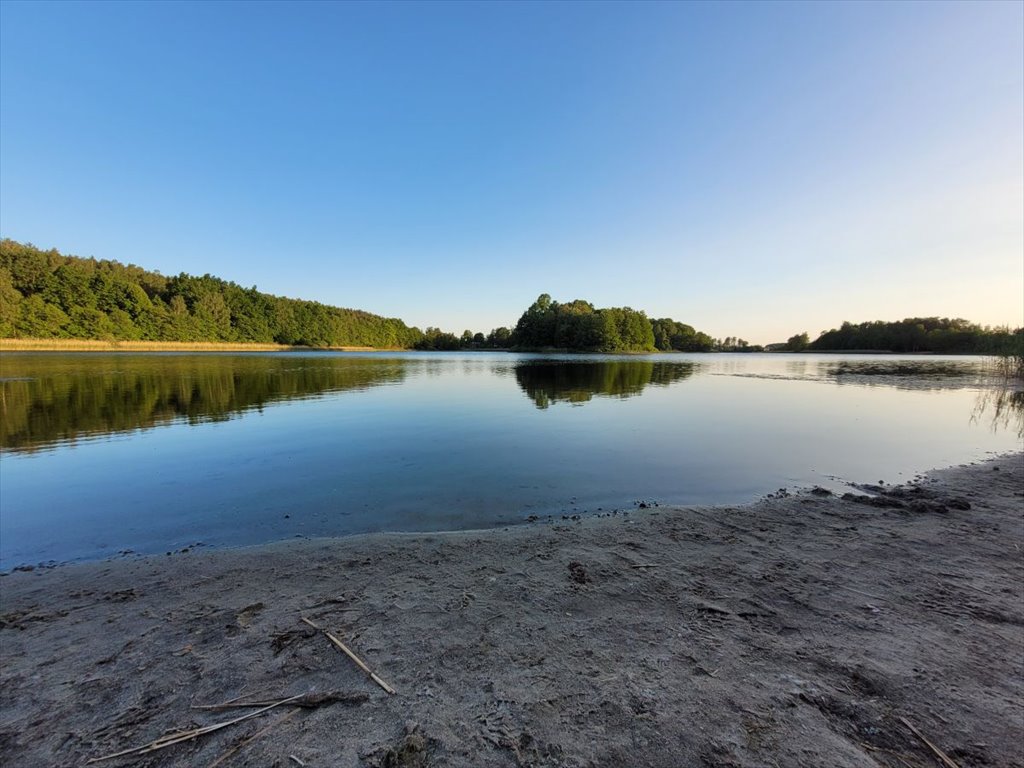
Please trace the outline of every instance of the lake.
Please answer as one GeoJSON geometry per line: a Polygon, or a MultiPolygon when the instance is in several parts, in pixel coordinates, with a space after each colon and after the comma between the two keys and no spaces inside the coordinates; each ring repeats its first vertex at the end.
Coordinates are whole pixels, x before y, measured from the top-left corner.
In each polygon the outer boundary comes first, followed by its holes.
{"type": "Polygon", "coordinates": [[[1021,447],[1019,410],[996,419],[984,400],[992,385],[981,358],[760,354],[609,356],[552,356],[500,353],[344,353],[291,352],[236,354],[71,354],[5,353],[0,361],[2,423],[0,427],[0,567],[106,557],[125,552],[158,553],[193,546],[239,546],[301,536],[332,536],[374,531],[429,531],[492,527],[521,523],[534,514],[542,519],[637,508],[638,502],[681,505],[747,502],[780,488],[821,485],[842,491],[845,481],[898,483],[931,468],[971,461],[1021,447]]]}

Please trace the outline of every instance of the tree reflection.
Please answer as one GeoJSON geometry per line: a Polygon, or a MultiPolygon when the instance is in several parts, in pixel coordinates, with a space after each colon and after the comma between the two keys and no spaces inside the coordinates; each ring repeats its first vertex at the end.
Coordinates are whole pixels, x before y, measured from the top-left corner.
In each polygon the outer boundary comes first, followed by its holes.
{"type": "Polygon", "coordinates": [[[151,428],[182,419],[192,424],[229,419],[238,414],[279,401],[316,397],[327,393],[357,390],[403,381],[405,374],[403,361],[395,359],[280,356],[172,355],[90,357],[88,367],[76,356],[5,355],[0,370],[0,450],[29,451],[84,437],[151,428]]]}
{"type": "Polygon", "coordinates": [[[694,363],[684,362],[620,361],[581,362],[559,360],[555,361],[530,361],[515,365],[516,382],[539,409],[545,409],[554,403],[565,402],[578,406],[590,401],[595,395],[624,398],[638,395],[648,386],[667,386],[691,376],[695,368],[694,363]]]}

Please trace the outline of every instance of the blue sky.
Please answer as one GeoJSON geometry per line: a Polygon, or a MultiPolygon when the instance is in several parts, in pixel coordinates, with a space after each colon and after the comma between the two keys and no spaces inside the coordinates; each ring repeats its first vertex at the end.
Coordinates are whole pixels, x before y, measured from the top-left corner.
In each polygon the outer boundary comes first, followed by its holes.
{"type": "Polygon", "coordinates": [[[716,336],[736,335],[761,344],[854,321],[922,315],[962,316],[986,324],[1024,324],[1024,4],[1020,3],[303,3],[24,3],[0,2],[0,229],[2,235],[75,254],[128,261],[166,274],[207,272],[269,292],[363,309],[457,332],[511,325],[538,294],[637,308],[682,320],[716,336]]]}

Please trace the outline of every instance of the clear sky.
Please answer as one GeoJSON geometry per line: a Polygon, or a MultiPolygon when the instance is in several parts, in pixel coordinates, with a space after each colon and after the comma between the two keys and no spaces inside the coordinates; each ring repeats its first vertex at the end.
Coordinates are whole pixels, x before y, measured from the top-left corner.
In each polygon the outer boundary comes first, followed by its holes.
{"type": "Polygon", "coordinates": [[[1024,3],[450,3],[26,3],[0,2],[0,233],[68,253],[130,262],[166,273],[209,273],[269,292],[362,309],[456,332],[511,326],[538,294],[643,309],[652,317],[672,316],[711,334],[765,343],[854,321],[924,315],[961,316],[985,324],[1024,325],[1024,3]]]}

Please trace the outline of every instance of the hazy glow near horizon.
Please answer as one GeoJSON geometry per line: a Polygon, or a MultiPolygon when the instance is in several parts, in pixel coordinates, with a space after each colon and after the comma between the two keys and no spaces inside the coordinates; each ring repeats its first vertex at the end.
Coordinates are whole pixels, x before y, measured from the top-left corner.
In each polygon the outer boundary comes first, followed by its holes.
{"type": "Polygon", "coordinates": [[[709,333],[766,343],[855,321],[937,315],[996,325],[1024,325],[1024,3],[859,4],[313,3],[24,3],[0,3],[0,234],[18,240],[175,273],[210,273],[273,293],[363,309],[457,332],[511,325],[538,294],[644,309],[651,317],[674,317],[709,333]]]}

